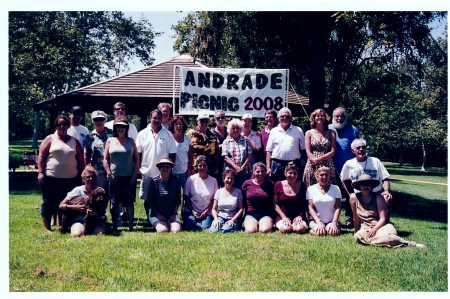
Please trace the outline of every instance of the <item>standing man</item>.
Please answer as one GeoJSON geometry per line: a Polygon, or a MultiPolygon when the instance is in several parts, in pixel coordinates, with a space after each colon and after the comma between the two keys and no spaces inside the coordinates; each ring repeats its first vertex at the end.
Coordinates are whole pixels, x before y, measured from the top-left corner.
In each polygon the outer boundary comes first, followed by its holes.
{"type": "MultiPolygon", "coordinates": [[[[348,123],[345,109],[342,107],[338,107],[333,111],[332,118],[332,124],[329,125],[329,129],[336,131],[336,151],[333,160],[337,173],[338,178],[346,161],[355,157],[350,144],[356,139],[362,138],[357,128],[348,123]]],[[[343,185],[342,182],[338,182],[343,198],[347,198],[345,206],[345,212],[347,228],[353,228],[353,215],[348,194],[343,185]]]]}
{"type": "Polygon", "coordinates": [[[68,130],[67,129],[67,134],[75,138],[79,141],[82,148],[84,147],[84,143],[86,135],[89,133],[88,129],[82,125],[80,123],[84,116],[84,112],[82,108],[79,106],[73,106],[70,111],[69,117],[70,119],[70,126],[68,130]]]}
{"type": "MultiPolygon", "coordinates": [[[[156,165],[163,157],[169,157],[172,161],[176,160],[177,147],[176,146],[175,140],[171,132],[166,129],[161,125],[162,113],[160,110],[156,109],[150,112],[149,118],[150,124],[144,129],[139,132],[136,144],[138,152],[140,156],[140,172],[142,176],[139,193],[139,197],[147,202],[147,195],[150,178],[157,176],[160,172],[156,165]]],[[[146,206],[146,213],[148,213],[148,209],[146,206]]]]}
{"type": "MultiPolygon", "coordinates": [[[[213,132],[217,139],[218,147],[218,152],[221,153],[222,151],[222,145],[224,141],[228,136],[227,128],[225,126],[226,119],[225,112],[222,110],[216,110],[214,115],[214,119],[216,124],[215,128],[211,130],[213,132]]],[[[220,155],[219,154],[217,167],[218,171],[215,176],[216,179],[219,187],[223,187],[224,185],[222,178],[222,174],[224,165],[224,157],[220,155]]]]}
{"type": "Polygon", "coordinates": [[[300,170],[299,177],[302,177],[305,163],[301,163],[300,158],[305,159],[306,155],[305,142],[305,137],[302,129],[291,124],[291,120],[292,114],[290,109],[283,107],[278,113],[279,125],[273,128],[270,133],[266,148],[267,153],[266,157],[267,173],[271,177],[274,182],[285,180],[284,169],[288,162],[293,161],[300,170]]]}
{"type": "Polygon", "coordinates": [[[242,131],[241,134],[245,139],[247,144],[251,147],[252,151],[252,157],[250,161],[250,168],[252,171],[254,163],[261,161],[260,157],[261,157],[262,148],[261,142],[261,138],[256,132],[252,130],[252,115],[250,114],[243,114],[242,119],[244,123],[244,126],[242,131]]]}
{"type": "Polygon", "coordinates": [[[103,166],[103,161],[105,146],[107,139],[113,136],[113,131],[105,126],[107,116],[105,112],[98,110],[91,114],[92,121],[94,125],[94,129],[89,133],[87,135],[85,139],[84,150],[84,159],[86,165],[92,165],[97,172],[97,184],[106,190],[108,190],[107,183],[107,179],[106,172],[103,166]]]}
{"type": "Polygon", "coordinates": [[[347,161],[343,166],[340,176],[350,196],[349,201],[354,214],[356,211],[356,204],[357,198],[354,192],[361,192],[358,190],[354,190],[351,183],[357,180],[363,174],[369,174],[373,179],[377,179],[383,183],[371,191],[374,192],[378,192],[383,196],[388,206],[388,214],[387,221],[389,220],[392,196],[390,193],[390,188],[389,173],[378,158],[367,156],[367,151],[366,140],[362,139],[355,139],[351,144],[352,151],[356,157],[347,161]]]}
{"type": "MultiPolygon", "coordinates": [[[[120,116],[126,117],[126,108],[125,104],[121,102],[117,102],[113,107],[113,112],[116,118],[120,116]]],[[[138,134],[137,130],[135,126],[135,125],[130,122],[129,121],[129,125],[128,136],[134,139],[135,143],[136,142],[138,134]]],[[[111,120],[104,125],[112,131],[113,127],[114,120],[111,120]]]]}
{"type": "Polygon", "coordinates": [[[157,109],[161,111],[162,113],[162,126],[164,126],[167,130],[169,125],[170,115],[171,106],[169,103],[163,102],[157,106],[157,109]]]}

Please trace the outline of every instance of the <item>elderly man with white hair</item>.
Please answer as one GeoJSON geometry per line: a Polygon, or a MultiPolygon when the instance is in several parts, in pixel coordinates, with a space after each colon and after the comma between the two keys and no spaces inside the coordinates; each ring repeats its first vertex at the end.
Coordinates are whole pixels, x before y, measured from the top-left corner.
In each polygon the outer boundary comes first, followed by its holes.
{"type": "Polygon", "coordinates": [[[283,107],[278,113],[279,125],[271,130],[270,133],[266,148],[267,153],[266,155],[267,173],[271,178],[273,182],[281,181],[286,179],[284,172],[285,166],[292,160],[300,170],[299,177],[303,177],[303,172],[304,166],[301,167],[300,157],[306,158],[305,137],[302,129],[291,124],[292,113],[290,109],[283,107]]]}

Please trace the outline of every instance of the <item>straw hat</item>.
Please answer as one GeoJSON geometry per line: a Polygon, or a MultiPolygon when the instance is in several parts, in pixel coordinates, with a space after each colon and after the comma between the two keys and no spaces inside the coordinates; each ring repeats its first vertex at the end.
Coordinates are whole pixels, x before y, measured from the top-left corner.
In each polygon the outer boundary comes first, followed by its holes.
{"type": "Polygon", "coordinates": [[[161,158],[159,162],[156,163],[156,167],[159,167],[160,164],[170,164],[173,168],[174,164],[170,158],[162,157],[164,158],[161,158]]]}
{"type": "Polygon", "coordinates": [[[359,177],[356,181],[352,182],[352,187],[355,189],[360,190],[360,187],[361,183],[367,182],[371,183],[372,187],[373,188],[377,187],[380,183],[380,181],[376,179],[374,179],[368,174],[364,174],[360,176],[359,177]]]}

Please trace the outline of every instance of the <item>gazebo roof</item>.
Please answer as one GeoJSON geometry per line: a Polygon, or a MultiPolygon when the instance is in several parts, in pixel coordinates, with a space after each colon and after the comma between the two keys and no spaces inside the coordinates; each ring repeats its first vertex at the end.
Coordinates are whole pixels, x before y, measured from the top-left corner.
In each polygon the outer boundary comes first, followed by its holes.
{"type": "MultiPolygon", "coordinates": [[[[180,55],[169,60],[146,68],[94,84],[74,90],[40,102],[33,106],[34,110],[69,111],[72,106],[77,105],[83,107],[86,112],[97,110],[102,110],[108,113],[112,113],[113,104],[119,101],[127,104],[127,114],[136,115],[146,115],[161,102],[172,102],[173,95],[177,98],[179,91],[179,68],[173,68],[176,66],[189,67],[200,67],[207,68],[207,66],[195,61],[190,55],[180,55]],[[173,89],[175,81],[175,93],[173,89]]],[[[299,104],[308,105],[309,99],[304,96],[298,95],[289,91],[288,104],[299,104]]]]}

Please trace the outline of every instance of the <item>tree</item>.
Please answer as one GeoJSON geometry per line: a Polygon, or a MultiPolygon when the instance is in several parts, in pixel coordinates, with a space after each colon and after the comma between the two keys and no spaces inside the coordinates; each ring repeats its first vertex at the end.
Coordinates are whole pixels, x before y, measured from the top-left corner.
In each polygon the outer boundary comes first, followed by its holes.
{"type": "Polygon", "coordinates": [[[125,18],[123,12],[9,12],[9,114],[16,116],[9,118],[10,133],[9,137],[13,139],[22,139],[29,138],[32,132],[33,124],[32,105],[37,102],[74,89],[91,84],[128,70],[127,60],[132,57],[138,57],[144,65],[151,65],[153,61],[154,38],[160,34],[153,31],[151,25],[147,19],[143,18],[136,22],[129,18],[125,18]]]}

